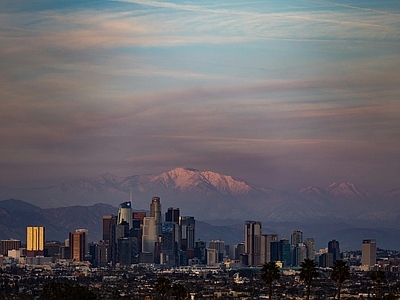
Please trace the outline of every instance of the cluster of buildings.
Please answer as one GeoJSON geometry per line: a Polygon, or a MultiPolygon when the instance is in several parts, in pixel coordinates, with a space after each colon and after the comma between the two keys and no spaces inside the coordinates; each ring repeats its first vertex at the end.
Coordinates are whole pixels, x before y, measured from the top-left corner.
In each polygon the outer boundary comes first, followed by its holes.
{"type": "Polygon", "coordinates": [[[13,239],[1,241],[1,259],[14,259],[20,263],[39,264],[51,262],[54,258],[79,262],[88,261],[94,266],[119,265],[128,265],[139,263],[161,264],[168,266],[176,266],[200,263],[195,257],[204,257],[205,243],[195,241],[195,220],[193,216],[181,216],[179,208],[168,208],[163,222],[160,197],[153,197],[150,206],[150,216],[141,211],[133,211],[131,201],[124,202],[119,205],[118,214],[114,215],[103,216],[103,238],[98,242],[88,243],[88,229],[79,229],[69,233],[68,239],[62,244],[58,242],[46,242],[45,235],[45,228],[41,226],[27,227],[26,242],[26,248],[21,248],[21,241],[13,239]],[[194,258],[194,262],[189,261],[194,258]]]}
{"type": "MultiPolygon", "coordinates": [[[[332,267],[337,260],[342,259],[340,250],[339,241],[335,240],[329,241],[327,247],[316,251],[315,248],[315,242],[313,238],[307,238],[303,241],[303,232],[300,230],[294,230],[291,235],[291,240],[284,238],[279,240],[277,234],[262,234],[262,224],[257,221],[246,221],[245,226],[245,238],[244,243],[238,245],[238,249],[242,249],[240,255],[242,264],[249,266],[260,266],[267,262],[275,261],[282,267],[298,267],[306,259],[315,260],[319,267],[325,268],[332,267]]],[[[376,265],[376,241],[369,239],[362,242],[362,251],[361,270],[368,270],[376,265]]]]}
{"type": "MultiPolygon", "coordinates": [[[[161,202],[159,197],[153,197],[150,206],[150,216],[145,212],[132,210],[132,199],[119,205],[118,214],[103,216],[102,222],[103,228],[102,241],[88,243],[88,229],[79,229],[69,233],[68,239],[62,244],[58,242],[45,242],[45,228],[41,226],[27,227],[26,248],[21,248],[21,241],[12,239],[1,241],[0,263],[5,259],[13,259],[21,263],[38,265],[51,262],[55,259],[76,262],[90,262],[92,266],[98,267],[111,266],[128,266],[141,263],[161,265],[167,268],[171,267],[194,266],[202,265],[217,268],[236,268],[245,266],[259,267],[268,262],[275,261],[280,267],[287,268],[297,267],[306,259],[315,260],[320,267],[332,267],[335,261],[342,258],[338,240],[329,241],[327,247],[316,252],[314,238],[303,239],[303,232],[297,229],[292,232],[290,240],[285,238],[279,239],[277,234],[263,234],[261,221],[246,221],[244,227],[244,242],[234,245],[227,245],[221,240],[212,240],[207,243],[203,241],[195,239],[196,222],[193,216],[181,216],[179,208],[168,207],[163,219],[161,202]]],[[[376,240],[363,240],[362,245],[362,257],[360,265],[362,270],[368,270],[376,265],[376,240]]]]}
{"type": "Polygon", "coordinates": [[[142,263],[161,264],[169,266],[183,265],[187,265],[187,260],[194,257],[195,239],[195,220],[193,216],[181,216],[179,208],[170,207],[165,214],[164,222],[162,217],[160,197],[153,197],[150,206],[150,216],[146,216],[146,212],[133,212],[131,206],[131,202],[125,202],[120,204],[117,217],[116,215],[103,216],[103,240],[98,243],[92,245],[93,249],[89,250],[95,265],[102,266],[110,264],[130,265],[136,263],[142,263]]]}

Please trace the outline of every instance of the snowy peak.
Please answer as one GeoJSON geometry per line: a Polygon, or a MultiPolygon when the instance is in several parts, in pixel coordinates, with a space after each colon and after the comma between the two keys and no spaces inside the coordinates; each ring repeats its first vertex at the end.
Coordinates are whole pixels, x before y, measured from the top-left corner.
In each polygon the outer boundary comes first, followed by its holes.
{"type": "Polygon", "coordinates": [[[373,197],[373,195],[369,192],[359,187],[358,187],[353,183],[346,182],[338,183],[335,182],[323,190],[327,192],[327,193],[337,198],[350,199],[368,199],[373,197]]]}
{"type": "Polygon", "coordinates": [[[108,172],[101,175],[100,175],[92,180],[102,184],[116,184],[123,180],[123,178],[119,177],[116,176],[108,172]]]}
{"type": "Polygon", "coordinates": [[[308,186],[310,187],[302,188],[298,191],[298,194],[303,195],[309,195],[322,196],[325,192],[324,190],[319,187],[313,186],[308,186]]]}
{"type": "Polygon", "coordinates": [[[251,186],[244,181],[230,176],[208,171],[200,171],[195,169],[179,167],[164,173],[157,175],[150,179],[149,185],[178,190],[183,192],[204,190],[212,191],[226,195],[230,194],[234,195],[239,194],[246,194],[250,192],[255,188],[251,186]]]}

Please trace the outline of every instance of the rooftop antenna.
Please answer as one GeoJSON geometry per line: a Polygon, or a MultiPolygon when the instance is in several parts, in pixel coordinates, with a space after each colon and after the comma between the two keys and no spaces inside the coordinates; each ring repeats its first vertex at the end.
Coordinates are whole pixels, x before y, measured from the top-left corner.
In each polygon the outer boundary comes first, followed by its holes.
{"type": "Polygon", "coordinates": [[[132,189],[130,189],[130,202],[132,202],[132,189]]]}

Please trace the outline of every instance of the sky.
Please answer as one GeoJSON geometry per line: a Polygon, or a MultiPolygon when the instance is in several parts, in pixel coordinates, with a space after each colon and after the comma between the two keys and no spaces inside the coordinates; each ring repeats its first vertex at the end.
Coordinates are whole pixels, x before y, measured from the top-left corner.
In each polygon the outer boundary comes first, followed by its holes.
{"type": "Polygon", "coordinates": [[[400,1],[250,0],[206,0],[190,1],[174,0],[78,1],[42,0],[7,0],[0,3],[0,185],[12,187],[45,186],[73,179],[93,177],[108,172],[118,176],[142,174],[157,174],[182,166],[232,175],[259,186],[288,190],[309,186],[327,187],[330,183],[348,181],[377,194],[400,186],[400,1]]]}

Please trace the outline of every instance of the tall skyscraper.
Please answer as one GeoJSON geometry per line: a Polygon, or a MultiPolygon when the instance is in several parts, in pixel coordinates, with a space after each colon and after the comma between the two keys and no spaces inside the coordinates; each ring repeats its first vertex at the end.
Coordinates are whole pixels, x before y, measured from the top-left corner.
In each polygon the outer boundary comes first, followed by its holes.
{"type": "Polygon", "coordinates": [[[306,250],[306,246],[302,243],[300,243],[295,246],[291,246],[293,247],[292,264],[294,266],[300,266],[301,263],[307,258],[306,254],[307,254],[306,250]]]}
{"type": "Polygon", "coordinates": [[[291,238],[291,242],[292,246],[295,246],[301,243],[303,243],[303,232],[300,230],[294,230],[292,233],[291,238]]]}
{"type": "Polygon", "coordinates": [[[154,197],[152,198],[152,202],[150,205],[150,217],[154,217],[155,218],[156,228],[156,232],[157,236],[161,236],[162,234],[162,222],[161,207],[160,198],[158,197],[154,197]]]}
{"type": "Polygon", "coordinates": [[[45,243],[45,227],[41,226],[31,226],[27,227],[27,256],[29,256],[33,257],[39,255],[44,255],[45,243]]]}
{"type": "Polygon", "coordinates": [[[115,231],[115,227],[117,224],[117,216],[113,215],[105,215],[107,216],[103,216],[103,240],[106,241],[113,241],[114,239],[115,231]]]}
{"type": "Polygon", "coordinates": [[[261,234],[261,223],[257,221],[246,221],[245,226],[245,254],[248,255],[248,265],[252,266],[253,265],[259,265],[260,263],[260,256],[261,248],[259,243],[260,239],[258,238],[261,234]]]}
{"type": "Polygon", "coordinates": [[[129,202],[124,202],[119,205],[118,218],[118,224],[120,224],[124,221],[126,221],[128,224],[130,230],[132,227],[132,213],[131,202],[127,201],[129,202]]]}
{"type": "Polygon", "coordinates": [[[362,241],[362,267],[366,270],[370,269],[370,268],[376,264],[376,241],[372,239],[366,239],[362,241]]]}
{"type": "Polygon", "coordinates": [[[143,221],[143,225],[142,244],[142,252],[147,253],[154,253],[154,248],[157,241],[156,227],[155,218],[153,217],[145,217],[143,221]]]}
{"type": "Polygon", "coordinates": [[[180,216],[179,219],[179,224],[181,239],[181,246],[182,250],[186,250],[188,248],[194,248],[195,244],[195,221],[194,217],[190,216],[180,216]]]}
{"type": "Polygon", "coordinates": [[[284,264],[285,266],[289,266],[292,264],[291,257],[291,246],[288,239],[281,239],[280,242],[281,256],[281,260],[284,264]]]}
{"type": "Polygon", "coordinates": [[[88,254],[89,248],[89,242],[88,237],[89,239],[88,230],[89,229],[78,229],[75,231],[81,233],[81,232],[85,233],[85,251],[86,251],[85,255],[88,254]]]}
{"type": "Polygon", "coordinates": [[[83,261],[85,260],[85,256],[88,250],[87,248],[86,250],[87,240],[87,235],[85,229],[80,231],[71,232],[70,231],[69,236],[70,258],[76,261],[83,261]]]}
{"type": "Polygon", "coordinates": [[[306,238],[305,242],[304,243],[306,247],[307,255],[307,259],[315,260],[315,242],[313,238],[306,238]]]}
{"type": "Polygon", "coordinates": [[[332,263],[333,263],[340,259],[340,251],[339,242],[336,240],[332,240],[328,242],[328,253],[332,253],[332,263]]]}
{"type": "Polygon", "coordinates": [[[166,213],[165,214],[165,222],[172,222],[179,223],[180,211],[180,209],[178,208],[169,207],[166,213]]]}
{"type": "Polygon", "coordinates": [[[163,258],[162,260],[164,264],[171,266],[176,264],[177,260],[177,244],[175,235],[176,231],[176,227],[179,225],[174,222],[164,222],[163,224],[162,241],[162,248],[163,258]]]}
{"type": "Polygon", "coordinates": [[[268,234],[264,235],[260,235],[259,238],[261,239],[260,242],[260,248],[261,246],[260,253],[260,263],[261,265],[267,262],[270,262],[271,260],[271,243],[275,241],[278,241],[278,236],[275,234],[268,234]]]}

